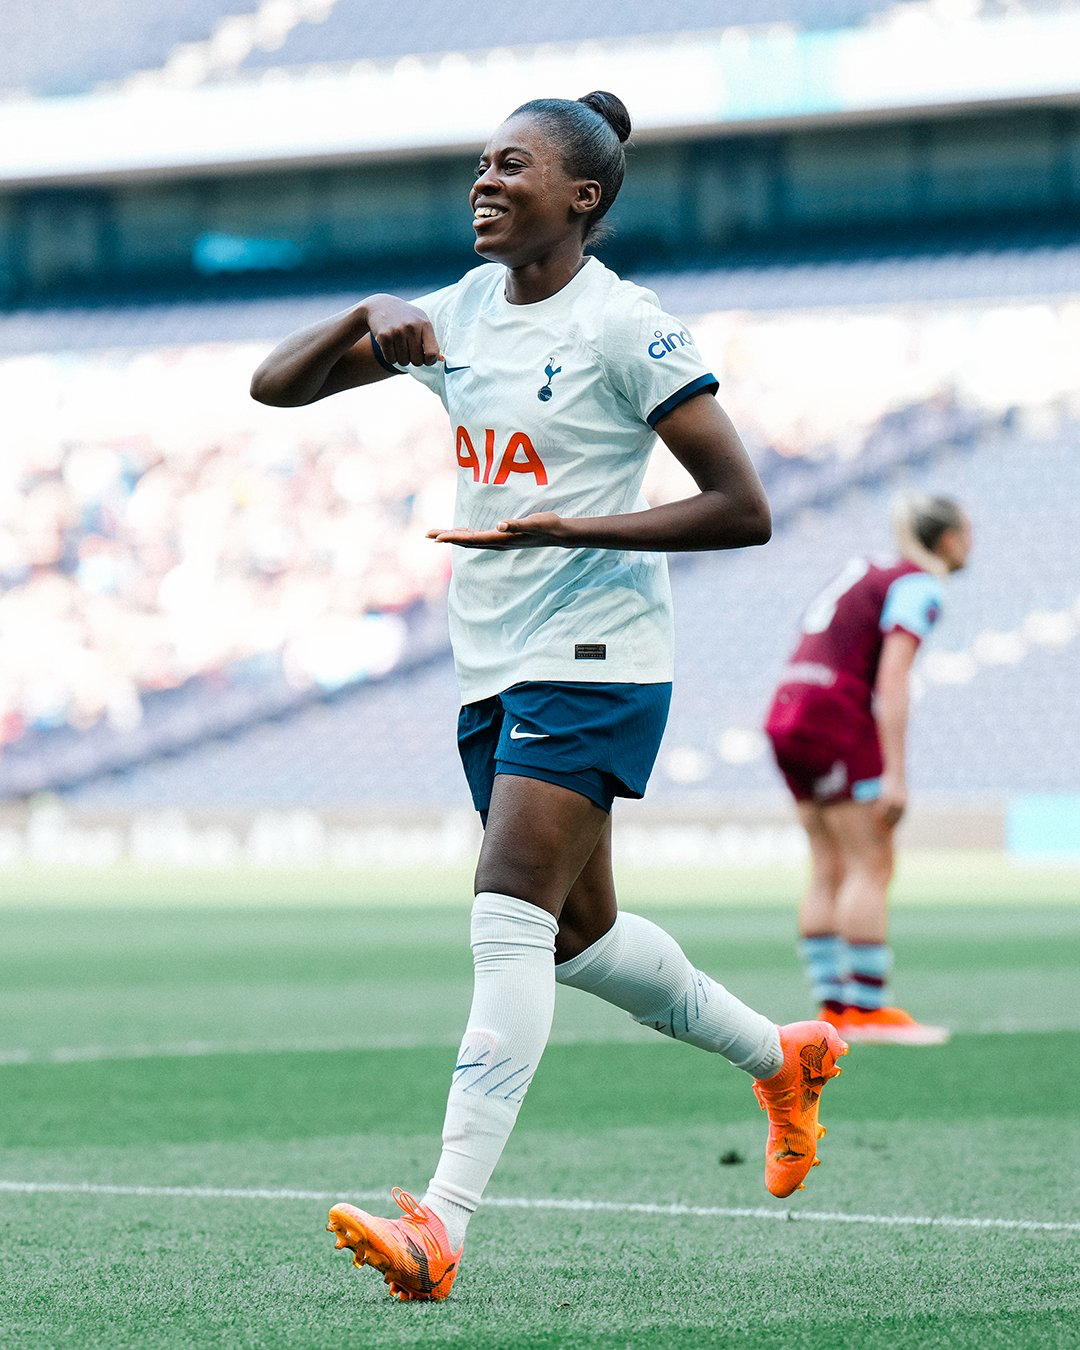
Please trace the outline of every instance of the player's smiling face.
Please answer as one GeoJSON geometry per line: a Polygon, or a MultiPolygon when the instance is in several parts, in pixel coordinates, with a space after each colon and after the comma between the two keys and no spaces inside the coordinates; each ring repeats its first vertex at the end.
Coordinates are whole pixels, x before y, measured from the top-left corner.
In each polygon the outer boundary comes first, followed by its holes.
{"type": "Polygon", "coordinates": [[[510,118],[496,130],[481,156],[471,194],[476,253],[514,269],[535,262],[571,241],[581,242],[587,217],[599,200],[599,186],[593,182],[570,179],[558,149],[529,116],[510,118]]]}

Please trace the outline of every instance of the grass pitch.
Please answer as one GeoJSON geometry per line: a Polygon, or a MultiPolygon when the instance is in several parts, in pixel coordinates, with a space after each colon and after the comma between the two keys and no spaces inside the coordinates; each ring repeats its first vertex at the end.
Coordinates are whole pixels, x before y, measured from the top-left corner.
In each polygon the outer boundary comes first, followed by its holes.
{"type": "MultiPolygon", "coordinates": [[[[392,1184],[421,1193],[435,1161],[448,1075],[470,997],[466,910],[458,903],[400,908],[239,904],[230,906],[94,903],[21,906],[9,891],[0,963],[0,1344],[23,1347],[283,1346],[670,1347],[1061,1347],[1080,1343],[1080,1216],[1073,1161],[1080,1149],[1080,1009],[1076,997],[1080,909],[1051,894],[1032,904],[897,905],[894,920],[898,998],[958,1032],[946,1048],[855,1047],[822,1103],[829,1134],[806,1191],[776,1202],[762,1188],[763,1120],[743,1075],[716,1058],[651,1035],[579,991],[561,989],[553,1039],[491,1188],[495,1202],[474,1221],[462,1273],[446,1305],[396,1305],[373,1270],[355,1271],[322,1230],[328,1203],[339,1197],[389,1211],[392,1184]]],[[[734,902],[718,907],[665,905],[658,915],[696,962],[781,1021],[809,1012],[793,953],[791,908],[734,902]]]]}

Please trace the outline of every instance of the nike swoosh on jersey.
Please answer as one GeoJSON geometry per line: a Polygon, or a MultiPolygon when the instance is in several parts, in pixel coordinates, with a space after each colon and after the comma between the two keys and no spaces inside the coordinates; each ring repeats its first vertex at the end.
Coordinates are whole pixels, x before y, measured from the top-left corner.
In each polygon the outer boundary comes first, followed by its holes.
{"type": "Polygon", "coordinates": [[[515,724],[510,733],[510,739],[514,740],[523,739],[545,739],[549,738],[549,734],[533,733],[523,732],[519,730],[520,724],[515,724]]]}
{"type": "Polygon", "coordinates": [[[466,370],[472,368],[468,365],[452,367],[447,364],[443,366],[446,373],[455,373],[462,370],[466,370]]]}

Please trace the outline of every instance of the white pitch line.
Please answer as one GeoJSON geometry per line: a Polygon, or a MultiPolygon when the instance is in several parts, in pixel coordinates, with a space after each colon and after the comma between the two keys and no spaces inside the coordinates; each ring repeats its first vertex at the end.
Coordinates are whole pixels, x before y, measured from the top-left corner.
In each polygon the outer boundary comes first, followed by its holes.
{"type": "MultiPolygon", "coordinates": [[[[974,1217],[851,1214],[842,1212],[740,1207],[696,1206],[674,1203],[627,1202],[564,1198],[491,1197],[484,1200],[485,1207],[580,1213],[642,1214],[652,1216],[812,1222],[869,1226],[996,1230],[1031,1232],[1080,1232],[1080,1222],[974,1217]]],[[[120,1185],[79,1182],[45,1182],[0,1180],[0,1193],[129,1196],[139,1198],[180,1198],[334,1202],[342,1197],[336,1192],[294,1189],[278,1189],[120,1185]]],[[[348,1191],[350,1199],[369,1201],[385,1199],[385,1191],[348,1191]]]]}
{"type": "MultiPolygon", "coordinates": [[[[330,1192],[283,1188],[277,1189],[130,1185],[82,1182],[45,1182],[0,1180],[0,1193],[35,1194],[102,1195],[154,1198],[197,1198],[214,1199],[334,1201],[339,1196],[330,1192]]],[[[375,1200],[385,1196],[385,1191],[358,1191],[349,1193],[363,1200],[375,1200]]]]}
{"type": "MultiPolygon", "coordinates": [[[[197,1058],[218,1055],[242,1055],[356,1052],[430,1047],[433,1043],[427,1038],[396,1037],[385,1042],[359,1041],[354,1039],[268,1042],[217,1042],[198,1040],[152,1044],[65,1046],[34,1050],[27,1048],[0,1048],[0,1068],[33,1064],[51,1064],[56,1065],[164,1058],[197,1058]]],[[[993,1023],[953,1029],[956,1035],[999,1035],[1072,1033],[1080,1029],[1077,1025],[1049,1025],[993,1023]]],[[[557,1036],[548,1043],[555,1045],[612,1044],[630,1044],[634,1042],[557,1036]]],[[[445,1045],[450,1048],[457,1043],[448,1040],[445,1045]]]]}
{"type": "MultiPolygon", "coordinates": [[[[195,1058],[219,1055],[238,1055],[357,1052],[371,1049],[384,1050],[423,1048],[433,1045],[429,1038],[418,1035],[415,1039],[401,1036],[384,1042],[362,1042],[356,1039],[265,1042],[252,1041],[220,1042],[197,1040],[157,1043],[135,1043],[111,1046],[104,1045],[66,1046],[35,1050],[24,1048],[0,1049],[0,1068],[28,1064],[70,1064],[162,1058],[195,1058]]],[[[447,1039],[446,1046],[451,1048],[455,1043],[447,1039]]]]}

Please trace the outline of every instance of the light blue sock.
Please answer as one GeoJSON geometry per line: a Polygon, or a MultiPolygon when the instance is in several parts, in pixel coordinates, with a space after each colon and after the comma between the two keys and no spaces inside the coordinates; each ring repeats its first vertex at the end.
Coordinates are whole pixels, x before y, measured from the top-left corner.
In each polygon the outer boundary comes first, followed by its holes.
{"type": "Polygon", "coordinates": [[[800,938],[799,947],[814,997],[819,1004],[841,1006],[845,1001],[846,945],[840,937],[834,934],[804,937],[800,938]]]}
{"type": "Polygon", "coordinates": [[[847,1004],[866,1011],[879,1009],[888,1003],[888,980],[892,963],[892,953],[888,945],[883,943],[845,943],[848,977],[844,987],[844,998],[847,1004]]]}

